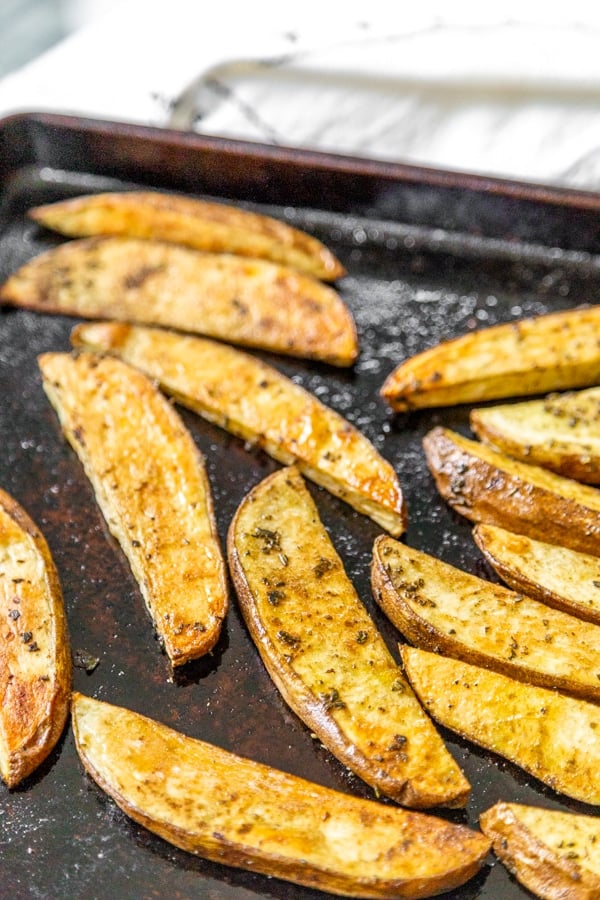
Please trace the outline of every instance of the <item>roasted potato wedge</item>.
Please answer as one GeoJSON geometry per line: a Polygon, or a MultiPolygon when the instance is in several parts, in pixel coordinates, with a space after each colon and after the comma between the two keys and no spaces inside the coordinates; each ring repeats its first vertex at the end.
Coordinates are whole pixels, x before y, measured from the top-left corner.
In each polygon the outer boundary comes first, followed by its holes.
{"type": "Polygon", "coordinates": [[[583,387],[596,384],[600,379],[600,307],[587,307],[546,314],[478,330],[439,344],[403,362],[388,376],[381,389],[381,395],[394,410],[399,411],[428,407],[445,406],[583,387]]]}
{"type": "Polygon", "coordinates": [[[74,346],[118,356],[146,373],[181,404],[245,440],[259,445],[284,465],[296,462],[305,475],[371,518],[392,534],[401,534],[406,526],[406,510],[397,476],[389,463],[383,459],[364,435],[311,394],[271,367],[251,356],[219,343],[180,335],[162,330],[108,323],[93,323],[77,326],[71,335],[74,346]]]}
{"type": "Polygon", "coordinates": [[[66,242],[32,259],[11,276],[0,289],[0,302],[43,312],[153,324],[211,336],[230,342],[344,366],[351,365],[357,357],[358,349],[355,325],[349,310],[332,288],[314,279],[274,263],[222,254],[208,254],[162,242],[115,237],[66,242]]]}
{"type": "Polygon", "coordinates": [[[499,802],[479,816],[482,831],[492,840],[495,853],[519,882],[543,900],[595,900],[600,896],[600,819],[594,816],[582,815],[513,803],[499,802]]]}
{"type": "Polygon", "coordinates": [[[13,788],[34,771],[49,755],[62,733],[69,712],[72,668],[67,624],[58,575],[44,537],[19,504],[7,493],[0,489],[0,619],[2,623],[0,638],[0,773],[9,788],[13,788]]]}
{"type": "Polygon", "coordinates": [[[383,536],[375,540],[371,573],[374,597],[387,616],[408,640],[419,647],[437,652],[501,672],[519,680],[549,688],[555,688],[587,699],[600,701],[600,628],[525,596],[462,571],[429,555],[383,536]]]}
{"type": "Polygon", "coordinates": [[[66,438],[79,456],[111,533],[119,542],[131,566],[159,636],[174,667],[207,653],[218,640],[228,603],[225,565],[216,530],[210,489],[202,457],[190,435],[170,404],[143,374],[119,360],[87,353],[74,357],[67,353],[46,353],[39,360],[44,389],[59,418],[66,438]]]}
{"type": "Polygon", "coordinates": [[[600,484],[600,388],[596,387],[588,390],[549,394],[543,399],[471,410],[470,425],[479,438],[499,451],[529,463],[541,466],[566,477],[593,484],[600,484]]]}
{"type": "Polygon", "coordinates": [[[99,235],[120,235],[165,241],[207,251],[232,253],[248,257],[268,259],[324,280],[335,280],[345,274],[345,269],[330,251],[317,239],[277,219],[225,204],[151,191],[133,191],[86,195],[33,208],[28,213],[37,223],[71,237],[85,237],[99,235]]]}
{"type": "Polygon", "coordinates": [[[509,760],[556,791],[589,804],[600,805],[600,784],[598,773],[600,762],[600,708],[597,704],[560,694],[555,691],[525,684],[501,674],[461,661],[405,645],[400,648],[405,671],[414,690],[426,709],[439,723],[478,745],[509,760]]]}
{"type": "Polygon", "coordinates": [[[340,895],[370,898],[428,898],[464,883],[480,869],[491,842],[476,831],[421,813],[408,811],[357,798],[312,783],[184,735],[133,712],[77,694],[73,701],[73,725],[77,749],[86,771],[129,817],[176,846],[211,860],[265,874],[340,895]]]}
{"type": "Polygon", "coordinates": [[[549,606],[566,612],[581,619],[600,625],[600,561],[598,557],[532,539],[524,535],[515,534],[497,526],[481,524],[474,527],[473,533],[475,541],[494,570],[509,586],[530,596],[549,606]]]}
{"type": "Polygon", "coordinates": [[[321,521],[311,497],[298,471],[294,468],[279,470],[256,486],[240,506],[229,528],[228,547],[230,569],[247,626],[271,677],[288,704],[339,760],[379,791],[405,805],[422,808],[438,805],[459,806],[465,804],[470,787],[412,693],[351,583],[321,521]]]}
{"type": "Polygon", "coordinates": [[[423,442],[428,465],[441,495],[455,510],[472,521],[498,525],[510,531],[593,555],[600,555],[600,490],[559,476],[544,469],[515,460],[477,441],[471,440],[448,429],[436,427],[426,435],[423,442]]]}

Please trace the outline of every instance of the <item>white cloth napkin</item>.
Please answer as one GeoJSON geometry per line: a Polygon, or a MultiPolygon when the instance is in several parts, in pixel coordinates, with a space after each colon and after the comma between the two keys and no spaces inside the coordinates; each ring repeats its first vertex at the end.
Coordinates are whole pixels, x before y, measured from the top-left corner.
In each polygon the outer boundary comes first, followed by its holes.
{"type": "Polygon", "coordinates": [[[527,4],[503,3],[502,8],[473,11],[471,3],[422,2],[416,10],[397,3],[348,0],[342,5],[306,1],[299,6],[256,0],[251,4],[223,3],[209,6],[190,0],[170,0],[165,4],[130,0],[18,72],[0,81],[0,114],[26,110],[47,110],[188,129],[214,134],[585,188],[600,188],[600,14],[592,4],[553,12],[544,8],[544,20],[526,16],[527,4]]]}

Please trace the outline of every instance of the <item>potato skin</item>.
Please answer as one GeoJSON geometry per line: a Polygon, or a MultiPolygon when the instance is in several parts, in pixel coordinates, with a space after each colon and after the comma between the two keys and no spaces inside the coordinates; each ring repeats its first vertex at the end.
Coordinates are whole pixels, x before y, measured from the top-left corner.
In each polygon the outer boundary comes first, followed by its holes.
{"type": "Polygon", "coordinates": [[[444,428],[436,427],[425,436],[423,443],[428,465],[440,494],[456,511],[472,521],[498,525],[510,531],[593,555],[600,556],[600,492],[595,489],[512,459],[487,447],[444,428]]]}
{"type": "Polygon", "coordinates": [[[30,217],[40,224],[72,237],[80,237],[105,234],[122,235],[161,240],[212,252],[228,252],[256,258],[264,258],[285,264],[324,280],[334,280],[346,274],[344,267],[323,244],[313,237],[279,220],[229,205],[155,191],[134,191],[85,195],[34,208],[29,211],[30,217]]]}
{"type": "Polygon", "coordinates": [[[228,532],[228,553],[230,569],[244,618],[266,668],[287,703],[329,750],[344,764],[379,791],[404,805],[420,809],[436,806],[464,806],[471,787],[417,701],[348,578],[298,471],[292,467],[276,472],[256,486],[239,507],[228,532]]]}
{"type": "Polygon", "coordinates": [[[597,873],[599,863],[596,840],[600,846],[600,827],[598,818],[524,806],[520,804],[500,802],[480,815],[480,824],[483,832],[492,839],[495,853],[512,874],[526,887],[543,900],[596,900],[600,895],[600,877],[597,873]],[[588,854],[593,856],[595,872],[586,866],[586,858],[588,854]],[[556,849],[559,837],[563,838],[564,850],[556,849]],[[533,832],[528,820],[533,820],[536,826],[533,832]],[[588,840],[581,840],[583,830],[588,840]],[[547,841],[540,835],[546,831],[547,841]]]}
{"type": "Polygon", "coordinates": [[[42,534],[17,501],[4,491],[0,489],[0,570],[3,576],[0,586],[0,607],[3,623],[0,635],[0,695],[3,701],[0,707],[0,773],[10,789],[16,787],[42,763],[53,749],[62,734],[69,712],[72,670],[68,629],[59,578],[47,544],[42,534]]]}
{"type": "Polygon", "coordinates": [[[344,896],[371,898],[427,898],[462,884],[479,871],[490,845],[489,839],[472,830],[426,814],[405,810],[331,790],[186,736],[143,716],[75,693],[73,700],[73,726],[78,753],[87,772],[131,818],[181,849],[212,860],[344,896]]]}

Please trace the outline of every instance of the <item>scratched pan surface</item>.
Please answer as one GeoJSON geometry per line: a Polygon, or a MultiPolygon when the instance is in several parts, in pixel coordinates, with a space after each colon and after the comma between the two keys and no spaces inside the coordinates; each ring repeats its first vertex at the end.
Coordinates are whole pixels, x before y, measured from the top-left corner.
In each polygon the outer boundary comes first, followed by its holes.
{"type": "MultiPolygon", "coordinates": [[[[420,439],[433,424],[444,423],[467,432],[467,408],[392,417],[377,396],[382,380],[399,360],[442,339],[476,327],[597,300],[600,270],[594,251],[600,226],[597,198],[385,165],[201,139],[143,129],[46,116],[22,116],[0,122],[0,278],[61,239],[26,221],[27,207],[88,191],[146,185],[233,200],[279,216],[325,240],[349,268],[338,289],[355,314],[362,347],[361,358],[351,372],[263,355],[361,428],[397,469],[406,493],[411,519],[405,541],[475,573],[492,578],[470,536],[470,526],[440,503],[424,462],[420,439]]],[[[335,788],[369,798],[372,792],[322,748],[282,701],[267,676],[233,602],[221,640],[210,657],[186,667],[172,680],[124,557],[107,532],[77,458],[62,439],[55,416],[42,394],[36,360],[40,351],[68,349],[72,319],[6,309],[0,312],[0,485],[18,499],[44,531],[60,573],[74,650],[99,658],[93,673],[74,668],[76,689],[144,713],[186,733],[335,788]]],[[[13,899],[65,897],[124,898],[315,898],[321,893],[198,859],[174,848],[129,820],[83,773],[69,729],[40,771],[11,793],[0,784],[0,873],[13,899]]],[[[444,732],[449,747],[474,786],[467,810],[440,814],[476,827],[478,814],[500,798],[583,812],[595,810],[557,795],[516,768],[444,732]]],[[[191,414],[181,413],[207,460],[221,538],[245,493],[277,466],[269,458],[191,414]]],[[[378,622],[394,654],[397,635],[373,606],[368,575],[371,547],[379,528],[320,489],[311,488],[322,516],[360,594],[378,622]]],[[[478,876],[449,898],[516,898],[529,896],[492,857],[478,876]]]]}

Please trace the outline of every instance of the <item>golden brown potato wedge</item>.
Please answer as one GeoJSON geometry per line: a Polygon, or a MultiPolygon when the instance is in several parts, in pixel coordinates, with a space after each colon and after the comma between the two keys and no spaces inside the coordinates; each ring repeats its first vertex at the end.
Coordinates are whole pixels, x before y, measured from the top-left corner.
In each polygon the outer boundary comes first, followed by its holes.
{"type": "Polygon", "coordinates": [[[39,358],[44,389],[59,418],[64,434],[79,456],[111,533],[117,538],[131,566],[159,636],[174,667],[209,652],[218,639],[228,603],[225,565],[216,531],[210,489],[202,456],[171,405],[142,373],[116,359],[82,352],[77,358],[65,353],[46,353],[39,358]]]}
{"type": "Polygon", "coordinates": [[[58,575],[44,537],[19,504],[7,493],[0,489],[0,619],[2,623],[0,640],[0,774],[10,789],[15,787],[45,760],[61,736],[69,712],[72,668],[67,624],[58,575]]]}
{"type": "Polygon", "coordinates": [[[236,755],[187,736],[133,712],[77,694],[73,701],[73,725],[77,749],[86,771],[129,817],[178,847],[214,861],[273,876],[340,895],[370,898],[424,898],[463,884],[480,869],[491,842],[476,831],[421,813],[408,811],[343,794],[236,755]]]}
{"type": "Polygon", "coordinates": [[[305,475],[371,518],[392,534],[401,534],[406,526],[406,510],[397,476],[389,463],[383,459],[366,437],[339,415],[276,370],[253,357],[219,343],[154,329],[110,323],[93,323],[77,326],[71,335],[74,346],[117,356],[146,373],[181,404],[245,440],[259,445],[284,465],[296,462],[305,475]]]}
{"type": "Polygon", "coordinates": [[[600,306],[567,310],[481,329],[439,344],[401,363],[387,378],[381,390],[382,396],[394,410],[401,411],[418,408],[453,405],[514,396],[520,396],[594,385],[600,380],[600,306]]]}
{"type": "Polygon", "coordinates": [[[596,900],[600,895],[600,819],[595,816],[582,815],[506,802],[499,802],[479,816],[482,831],[492,840],[495,853],[517,879],[538,897],[549,900],[596,900]]]}
{"type": "Polygon", "coordinates": [[[91,318],[95,317],[160,325],[288,355],[309,358],[341,366],[351,365],[359,353],[353,317],[338,294],[329,286],[285,267],[261,260],[246,259],[229,254],[208,254],[162,242],[116,237],[106,237],[67,242],[32,259],[11,276],[0,289],[0,302],[39,311],[91,318]]]}
{"type": "Polygon", "coordinates": [[[558,792],[589,804],[600,805],[600,783],[598,776],[600,761],[600,708],[597,704],[560,694],[555,691],[525,684],[501,674],[461,661],[405,645],[400,648],[405,671],[417,695],[426,709],[439,723],[478,745],[506,758],[558,792]]]}
{"type": "Polygon", "coordinates": [[[228,546],[230,569],[246,623],[270,675],[288,704],[340,761],[379,791],[405,805],[420,808],[438,805],[459,806],[465,804],[470,787],[411,691],[351,583],[321,521],[318,512],[298,471],[294,467],[278,471],[256,486],[240,506],[229,529],[228,546]]]}
{"type": "Polygon", "coordinates": [[[559,476],[544,469],[515,460],[477,441],[471,440],[448,429],[436,427],[427,434],[423,442],[428,465],[441,495],[455,510],[472,521],[498,525],[510,531],[593,555],[600,555],[600,490],[559,476]]]}
{"type": "Polygon", "coordinates": [[[474,529],[473,533],[475,541],[492,567],[509,586],[530,596],[551,607],[564,611],[589,622],[600,624],[600,561],[598,557],[532,539],[524,535],[515,534],[493,525],[479,524],[474,529]]]}
{"type": "Polygon", "coordinates": [[[323,280],[335,280],[345,274],[345,269],[329,250],[317,239],[277,219],[225,204],[151,191],[135,191],[86,195],[30,209],[29,215],[39,224],[71,237],[83,237],[99,235],[120,235],[166,241],[202,250],[232,253],[249,257],[268,259],[294,268],[323,280]]]}
{"type": "Polygon", "coordinates": [[[471,428],[481,440],[498,450],[523,461],[547,468],[561,475],[592,484],[600,484],[600,388],[596,387],[588,390],[549,394],[543,399],[471,410],[470,419],[471,428]]]}
{"type": "Polygon", "coordinates": [[[529,683],[561,690],[587,699],[600,701],[600,628],[535,600],[479,578],[385,536],[375,540],[371,573],[374,597],[387,616],[408,640],[417,646],[495,670],[529,683]]]}

